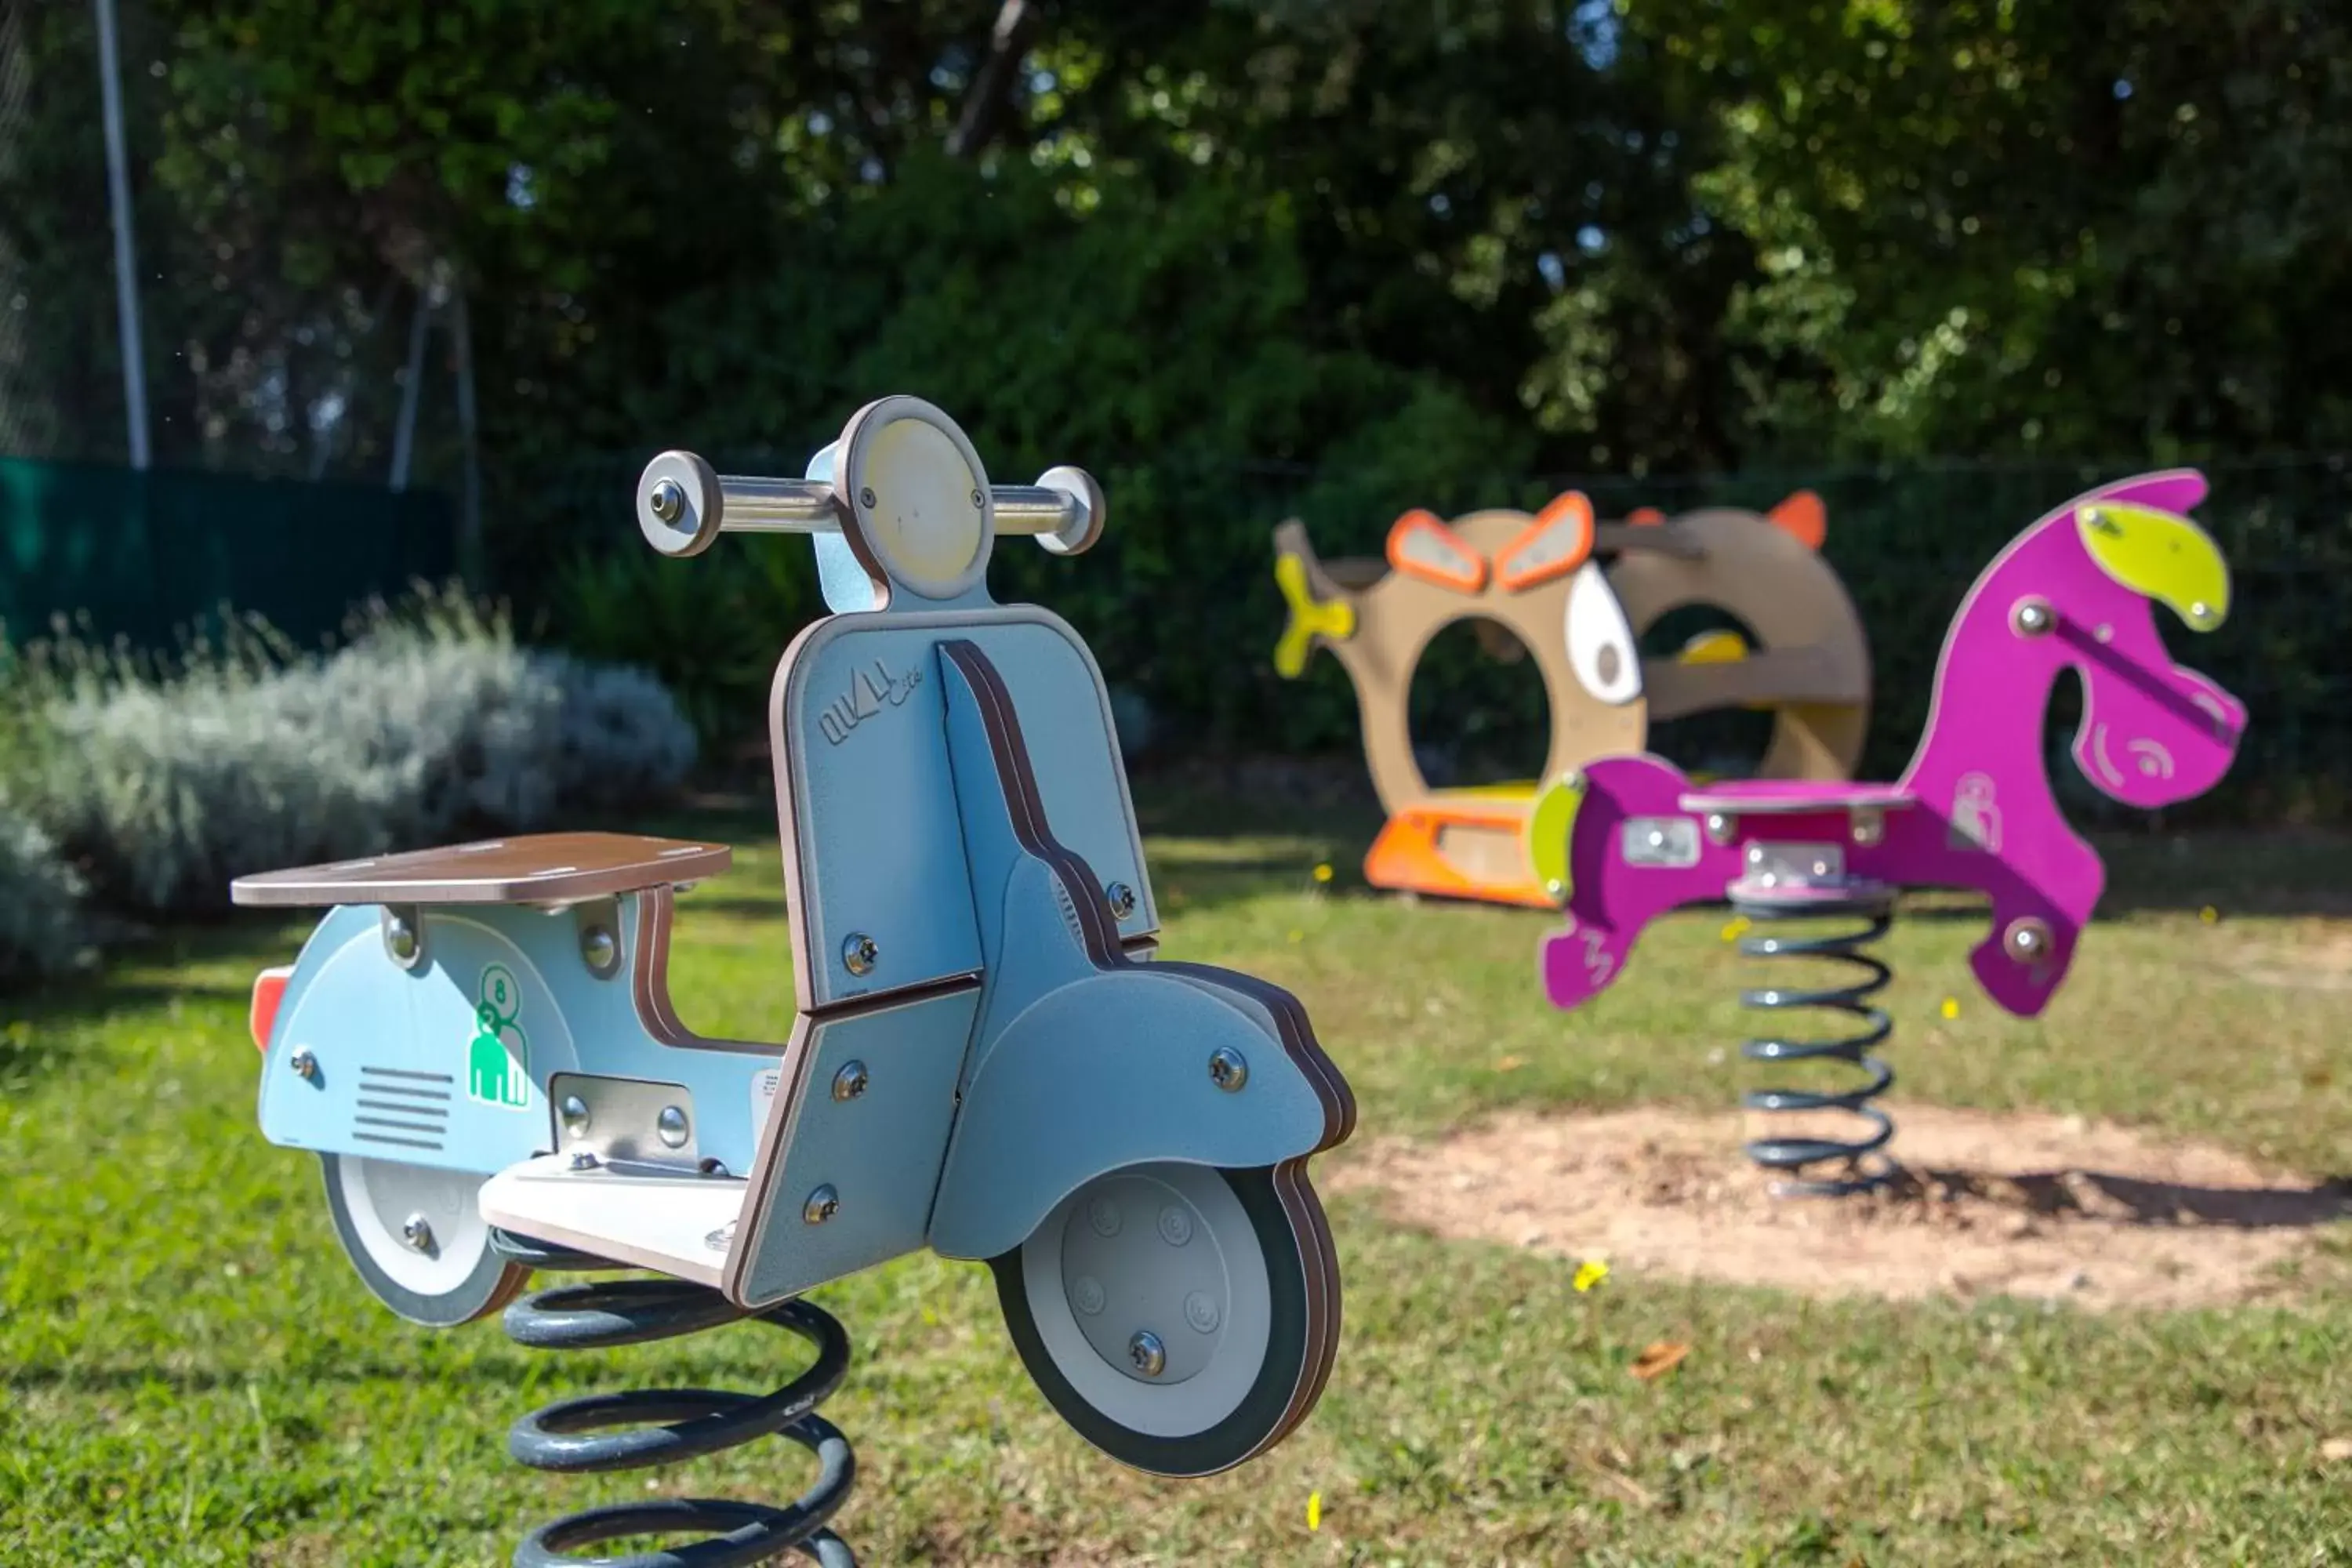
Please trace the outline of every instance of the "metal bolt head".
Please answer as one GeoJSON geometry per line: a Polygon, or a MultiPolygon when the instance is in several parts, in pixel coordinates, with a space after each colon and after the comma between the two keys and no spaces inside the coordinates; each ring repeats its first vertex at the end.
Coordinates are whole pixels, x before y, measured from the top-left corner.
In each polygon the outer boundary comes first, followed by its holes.
{"type": "Polygon", "coordinates": [[[2004,949],[2012,960],[2021,963],[2032,962],[2048,952],[2052,943],[2052,933],[2047,924],[2037,919],[2023,919],[2011,923],[2004,934],[2004,949]]]}
{"type": "Polygon", "coordinates": [[[1166,1363],[1165,1347],[1158,1336],[1148,1330],[1137,1331],[1130,1340],[1129,1349],[1130,1362],[1137,1373],[1145,1377],[1158,1377],[1164,1371],[1166,1363]]]}
{"type": "Polygon", "coordinates": [[[666,523],[676,523],[684,513],[685,497],[682,487],[674,479],[664,479],[656,485],[649,499],[649,508],[658,520],[666,523]]]}
{"type": "Polygon", "coordinates": [[[984,510],[985,504],[985,499],[981,490],[976,488],[971,493],[971,500],[975,510],[984,510]]]}
{"type": "Polygon", "coordinates": [[[836,1190],[831,1184],[823,1184],[814,1189],[805,1200],[803,1212],[804,1222],[813,1226],[825,1224],[838,1213],[839,1200],[836,1190]]]}
{"type": "Polygon", "coordinates": [[[592,1125],[592,1118],[589,1107],[582,1097],[575,1095],[566,1095],[561,1105],[560,1115],[564,1131],[574,1140],[584,1137],[592,1125]]]}
{"type": "Polygon", "coordinates": [[[1734,829],[1732,820],[1725,815],[1717,813],[1706,815],[1704,824],[1705,832],[1709,840],[1718,845],[1728,844],[1732,839],[1734,829]]]}
{"type": "Polygon", "coordinates": [[[870,509],[877,505],[876,492],[869,487],[863,487],[859,492],[859,500],[861,504],[870,509]]]}
{"type": "Polygon", "coordinates": [[[1229,1047],[1220,1047],[1213,1052],[1209,1060],[1209,1075],[1217,1087],[1227,1092],[1237,1092],[1246,1084],[1248,1075],[1247,1064],[1241,1053],[1229,1047]]]}
{"type": "Polygon", "coordinates": [[[674,1149],[682,1147],[688,1140],[689,1129],[688,1117],[681,1108],[673,1105],[664,1107],[656,1117],[656,1133],[665,1145],[674,1149]]]}
{"type": "Polygon", "coordinates": [[[617,942],[612,931],[602,924],[587,926],[581,934],[581,952],[584,962],[592,971],[601,974],[613,969],[617,957],[617,942]]]}
{"type": "Polygon", "coordinates": [[[289,1067],[299,1077],[308,1079],[316,1079],[319,1071],[318,1063],[312,1051],[308,1047],[298,1047],[288,1058],[289,1067]]]}
{"type": "Polygon", "coordinates": [[[412,1213],[404,1221],[402,1227],[403,1238],[411,1248],[421,1253],[429,1251],[434,1244],[434,1235],[429,1223],[421,1213],[412,1213]]]}
{"type": "Polygon", "coordinates": [[[871,937],[860,932],[853,932],[845,941],[841,951],[842,963],[852,975],[864,976],[873,970],[878,959],[878,946],[871,937]]]}
{"type": "Polygon", "coordinates": [[[1125,921],[1135,911],[1138,900],[1134,889],[1122,881],[1114,881],[1107,886],[1106,895],[1115,920],[1125,921]]]}
{"type": "Polygon", "coordinates": [[[598,1156],[593,1152],[584,1150],[573,1152],[570,1162],[572,1170],[583,1171],[595,1169],[600,1163],[598,1156]]]}
{"type": "Polygon", "coordinates": [[[863,1062],[854,1060],[845,1065],[836,1074],[832,1084],[832,1096],[835,1100],[845,1102],[859,1099],[866,1093],[869,1084],[868,1069],[863,1062]]]}
{"type": "Polygon", "coordinates": [[[405,917],[393,916],[384,924],[384,939],[387,949],[395,961],[404,965],[414,963],[420,952],[419,937],[415,926],[405,917]]]}
{"type": "Polygon", "coordinates": [[[2055,624],[2055,615],[2049,604],[2038,599],[2027,599],[2019,604],[2012,612],[2012,627],[2021,636],[2042,636],[2052,630],[2055,624]]]}
{"type": "Polygon", "coordinates": [[[1851,836],[1855,844],[1865,847],[1874,846],[1882,842],[1885,833],[1885,821],[1882,814],[1874,809],[1856,812],[1852,818],[1851,836]]]}

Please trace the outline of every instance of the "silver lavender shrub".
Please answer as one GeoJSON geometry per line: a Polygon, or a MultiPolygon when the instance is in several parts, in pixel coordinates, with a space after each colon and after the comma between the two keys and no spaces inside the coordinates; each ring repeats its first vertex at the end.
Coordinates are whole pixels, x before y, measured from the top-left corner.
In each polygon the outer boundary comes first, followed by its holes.
{"type": "Polygon", "coordinates": [[[694,732],[666,689],[649,676],[517,645],[505,620],[438,593],[396,611],[373,608],[331,656],[254,658],[250,645],[194,656],[167,677],[135,669],[121,659],[84,658],[45,703],[42,756],[30,779],[35,816],[87,869],[98,895],[151,914],[220,907],[235,875],[282,866],[433,845],[457,835],[535,829],[572,809],[623,806],[676,786],[693,765],[694,732]]]}

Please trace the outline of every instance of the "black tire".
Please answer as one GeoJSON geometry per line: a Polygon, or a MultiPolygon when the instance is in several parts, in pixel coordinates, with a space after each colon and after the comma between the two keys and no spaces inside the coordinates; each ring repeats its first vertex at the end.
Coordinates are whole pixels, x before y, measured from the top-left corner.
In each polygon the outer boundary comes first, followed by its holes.
{"type": "Polygon", "coordinates": [[[1306,1244],[1297,1233],[1275,1188],[1272,1168],[1216,1171],[1248,1218],[1265,1264],[1269,1321],[1265,1351],[1246,1393],[1228,1415],[1202,1431],[1177,1437],[1147,1434],[1123,1424],[1084,1397],[1061,1370],[1047,1348],[1031,1307],[1020,1247],[989,1260],[1007,1328],[1025,1368],[1049,1404],[1082,1436],[1115,1459],[1147,1473],[1177,1478],[1201,1478],[1233,1468],[1266,1448],[1294,1424],[1302,1383],[1317,1375],[1318,1338],[1311,1314],[1306,1244]]]}

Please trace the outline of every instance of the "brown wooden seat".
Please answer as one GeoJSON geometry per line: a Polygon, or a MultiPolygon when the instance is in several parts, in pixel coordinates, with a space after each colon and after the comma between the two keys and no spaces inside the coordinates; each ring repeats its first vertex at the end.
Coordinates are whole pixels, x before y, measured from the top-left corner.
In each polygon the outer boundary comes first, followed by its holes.
{"type": "Polygon", "coordinates": [[[248,875],[232,882],[233,902],[242,906],[298,907],[374,903],[434,905],[568,902],[704,879],[727,870],[732,853],[727,846],[625,834],[558,833],[500,838],[248,875]]]}

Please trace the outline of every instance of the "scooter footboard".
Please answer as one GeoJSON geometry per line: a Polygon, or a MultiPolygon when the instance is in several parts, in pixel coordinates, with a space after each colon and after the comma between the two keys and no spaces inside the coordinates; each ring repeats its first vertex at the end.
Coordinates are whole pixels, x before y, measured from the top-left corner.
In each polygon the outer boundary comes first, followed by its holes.
{"type": "Polygon", "coordinates": [[[1141,1163],[1172,1161],[1230,1169],[1262,1168],[1305,1156],[1331,1140],[1332,1121],[1326,1087],[1296,1059],[1261,1017],[1180,975],[1139,968],[1064,984],[1021,1013],[982,1056],[966,1089],[931,1215],[929,1245],[943,1257],[986,1260],[1018,1247],[1065,1196],[1094,1178],[1141,1163]]]}

